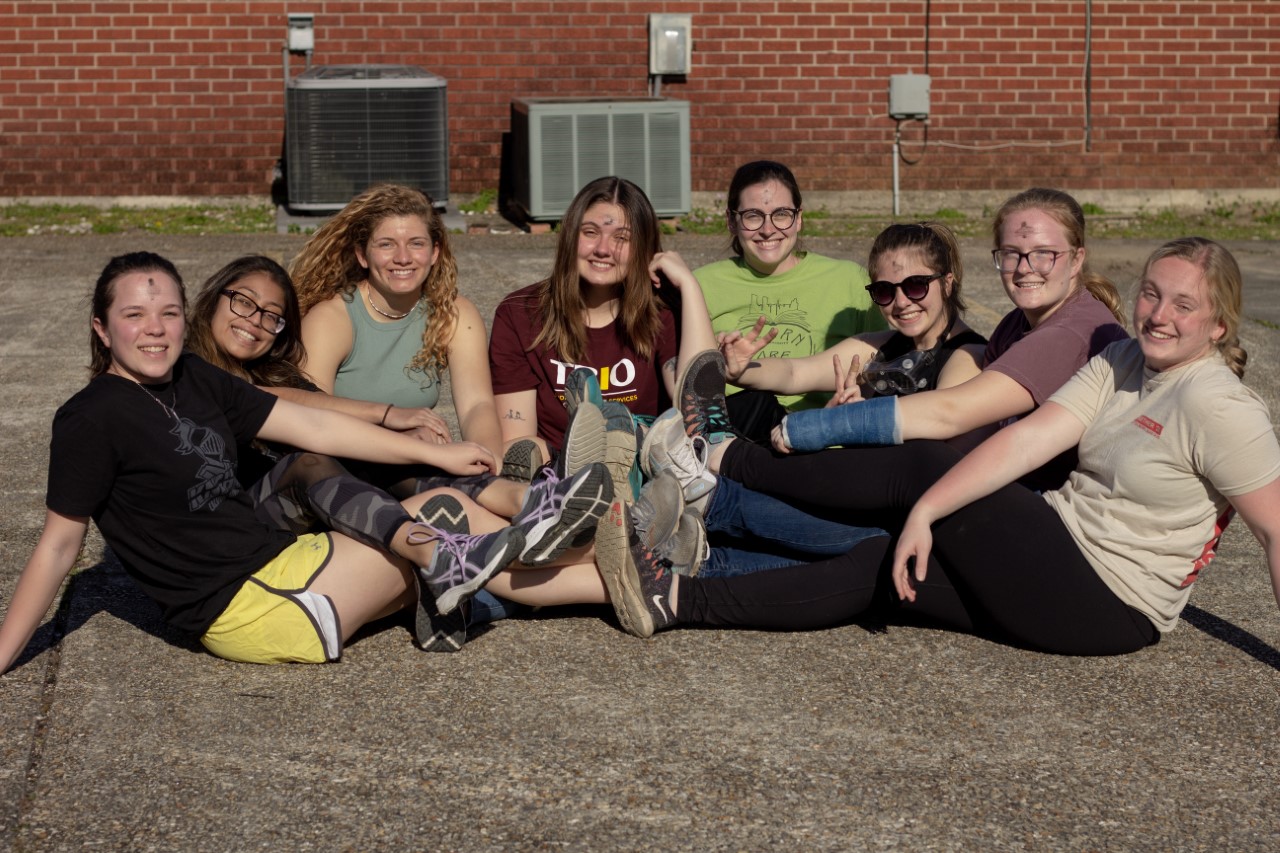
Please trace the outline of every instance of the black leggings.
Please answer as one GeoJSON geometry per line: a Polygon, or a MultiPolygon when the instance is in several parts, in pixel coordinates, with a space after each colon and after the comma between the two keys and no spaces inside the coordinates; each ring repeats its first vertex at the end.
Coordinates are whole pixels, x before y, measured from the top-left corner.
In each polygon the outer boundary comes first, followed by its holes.
{"type": "MultiPolygon", "coordinates": [[[[1159,635],[1150,619],[1117,599],[1084,557],[1059,516],[1041,496],[1015,483],[961,509],[933,525],[934,544],[926,584],[919,586],[915,604],[896,604],[901,611],[919,613],[953,627],[1043,651],[1081,655],[1122,654],[1156,643],[1159,635]]],[[[842,622],[867,612],[878,601],[892,600],[892,539],[884,537],[861,542],[845,556],[727,579],[680,579],[679,619],[683,622],[782,629],[815,628],[842,622]]],[[[917,441],[899,447],[838,450],[803,456],[776,457],[770,451],[739,442],[726,455],[721,472],[756,488],[832,506],[859,509],[892,508],[901,514],[961,457],[944,443],[917,441]],[[767,479],[785,470],[783,488],[771,489],[767,479]]]]}
{"type": "Polygon", "coordinates": [[[249,490],[259,517],[273,527],[298,535],[317,528],[334,530],[371,547],[390,553],[394,535],[402,525],[412,520],[403,506],[387,493],[353,476],[332,457],[296,451],[284,457],[249,490]]]}

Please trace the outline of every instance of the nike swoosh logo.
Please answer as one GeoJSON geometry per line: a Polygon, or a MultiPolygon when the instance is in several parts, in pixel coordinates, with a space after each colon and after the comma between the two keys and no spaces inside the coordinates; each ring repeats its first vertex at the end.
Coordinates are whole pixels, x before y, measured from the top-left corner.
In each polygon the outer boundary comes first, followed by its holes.
{"type": "Polygon", "coordinates": [[[655,594],[652,598],[653,604],[660,614],[662,614],[664,621],[670,621],[671,619],[670,615],[663,603],[663,595],[659,594],[655,594]]]}

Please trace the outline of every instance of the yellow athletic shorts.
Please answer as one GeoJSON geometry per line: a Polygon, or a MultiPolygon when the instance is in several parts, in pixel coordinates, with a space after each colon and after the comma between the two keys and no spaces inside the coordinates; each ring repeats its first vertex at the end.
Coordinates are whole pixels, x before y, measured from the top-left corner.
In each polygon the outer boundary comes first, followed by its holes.
{"type": "Polygon", "coordinates": [[[303,535],[247,580],[223,612],[200,639],[203,646],[217,656],[234,661],[268,664],[292,662],[323,663],[337,660],[341,651],[341,633],[337,614],[329,597],[309,592],[308,588],[328,562],[332,551],[332,543],[327,533],[303,535]]]}

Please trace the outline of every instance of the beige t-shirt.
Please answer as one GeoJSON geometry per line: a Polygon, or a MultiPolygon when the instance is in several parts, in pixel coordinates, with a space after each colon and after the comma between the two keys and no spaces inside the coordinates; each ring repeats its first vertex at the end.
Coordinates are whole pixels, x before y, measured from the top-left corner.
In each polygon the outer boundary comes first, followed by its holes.
{"type": "Polygon", "coordinates": [[[1059,513],[1086,558],[1118,598],[1148,616],[1160,631],[1171,631],[1187,601],[1192,583],[1212,558],[1220,536],[1233,512],[1227,498],[1256,490],[1280,476],[1280,450],[1265,402],[1241,383],[1217,354],[1159,374],[1146,369],[1137,340],[1111,344],[1049,399],[1077,416],[1087,426],[1079,445],[1079,465],[1063,487],[1044,496],[1059,513]]]}

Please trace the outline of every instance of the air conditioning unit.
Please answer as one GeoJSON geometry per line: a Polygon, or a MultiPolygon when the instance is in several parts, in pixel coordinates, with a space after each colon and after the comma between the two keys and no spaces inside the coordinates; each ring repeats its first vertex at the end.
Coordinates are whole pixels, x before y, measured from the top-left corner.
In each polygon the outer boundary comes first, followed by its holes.
{"type": "Polygon", "coordinates": [[[449,197],[449,175],[446,80],[417,67],[394,65],[351,65],[343,66],[317,66],[288,80],[286,94],[286,164],[288,207],[304,211],[334,211],[345,205],[351,198],[374,184],[388,182],[402,184],[425,191],[442,210],[449,197]]]}
{"type": "Polygon", "coordinates": [[[645,191],[660,218],[679,215],[690,211],[690,114],[688,101],[648,97],[616,99],[586,98],[528,98],[512,100],[511,107],[514,199],[534,222],[560,219],[579,189],[598,177],[616,175],[633,181],[645,191]]]}

